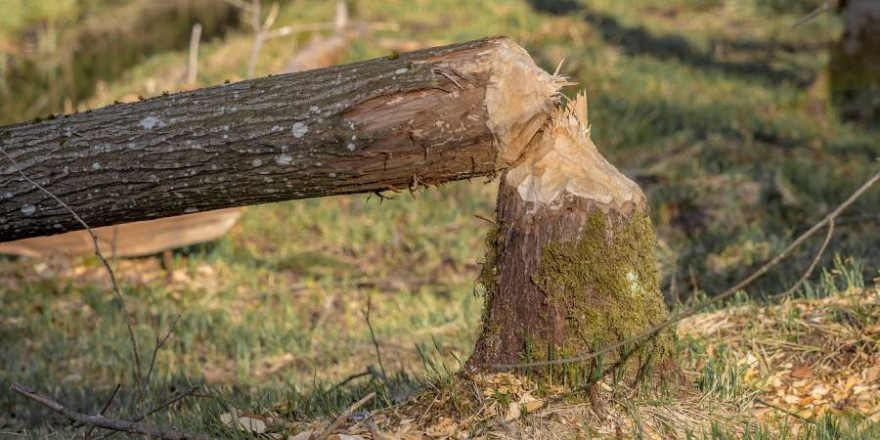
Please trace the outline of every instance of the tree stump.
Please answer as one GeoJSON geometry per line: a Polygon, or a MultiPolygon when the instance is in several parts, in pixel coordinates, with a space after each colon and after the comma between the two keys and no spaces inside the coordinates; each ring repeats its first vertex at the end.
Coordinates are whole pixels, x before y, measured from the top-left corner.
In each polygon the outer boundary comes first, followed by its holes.
{"type": "MultiPolygon", "coordinates": [[[[470,368],[485,370],[496,364],[510,364],[566,358],[586,354],[644,331],[663,320],[668,315],[659,287],[659,278],[655,260],[655,237],[645,198],[637,184],[627,178],[604,158],[590,139],[585,96],[580,95],[566,109],[558,109],[527,151],[524,159],[504,175],[498,194],[496,227],[487,239],[488,250],[481,276],[486,293],[482,332],[469,363],[470,368]]],[[[665,331],[628,352],[627,370],[637,372],[670,358],[672,351],[672,333],[665,331]]],[[[596,372],[573,364],[552,370],[569,380],[578,381],[596,372]]]]}

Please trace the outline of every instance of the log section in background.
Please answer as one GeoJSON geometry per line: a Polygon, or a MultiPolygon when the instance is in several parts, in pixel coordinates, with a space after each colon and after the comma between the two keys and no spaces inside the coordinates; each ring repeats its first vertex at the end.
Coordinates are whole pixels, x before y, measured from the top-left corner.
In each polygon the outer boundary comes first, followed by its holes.
{"type": "MultiPolygon", "coordinates": [[[[341,66],[221,85],[39,122],[0,127],[0,147],[15,160],[24,173],[70,205],[90,226],[95,227],[237,206],[304,198],[405,188],[493,174],[513,165],[554,108],[560,81],[536,67],[526,52],[507,38],[492,38],[341,66]]],[[[82,228],[68,211],[24,179],[5,156],[0,156],[0,241],[59,233],[82,228]]]]}

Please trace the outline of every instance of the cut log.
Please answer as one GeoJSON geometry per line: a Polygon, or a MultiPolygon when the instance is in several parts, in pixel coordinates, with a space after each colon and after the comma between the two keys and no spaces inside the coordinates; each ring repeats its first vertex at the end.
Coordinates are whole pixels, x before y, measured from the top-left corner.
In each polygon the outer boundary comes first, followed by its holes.
{"type": "MultiPolygon", "coordinates": [[[[547,128],[541,132],[524,160],[505,174],[499,188],[496,227],[487,240],[488,250],[481,277],[486,293],[482,332],[469,363],[470,367],[481,370],[496,364],[514,364],[571,357],[582,355],[640,333],[662,321],[668,315],[660,289],[655,257],[656,241],[645,198],[639,187],[603,158],[589,137],[585,97],[580,95],[567,109],[557,110],[547,128]]],[[[672,349],[671,334],[667,330],[629,354],[636,372],[668,359],[672,349]]],[[[561,369],[567,379],[581,382],[593,372],[586,368],[568,366],[561,369]]]]}
{"type": "Polygon", "coordinates": [[[0,127],[0,147],[9,157],[0,154],[0,241],[61,233],[82,228],[67,210],[20,175],[19,170],[63,200],[91,226],[96,227],[223,208],[303,198],[407,188],[493,174],[512,165],[552,111],[561,81],[536,67],[526,52],[507,38],[492,38],[353,64],[211,87],[39,122],[0,127]]]}

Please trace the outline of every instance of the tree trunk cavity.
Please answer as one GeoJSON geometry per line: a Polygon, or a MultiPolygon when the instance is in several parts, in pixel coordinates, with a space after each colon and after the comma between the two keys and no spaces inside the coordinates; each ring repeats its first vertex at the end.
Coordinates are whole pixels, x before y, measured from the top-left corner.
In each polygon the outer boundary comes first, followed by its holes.
{"type": "MultiPolygon", "coordinates": [[[[515,364],[580,356],[642,332],[666,318],[667,312],[660,289],[655,257],[656,242],[644,195],[636,184],[627,178],[602,157],[589,137],[585,97],[580,96],[566,109],[558,110],[529,151],[527,158],[503,176],[498,195],[496,228],[487,239],[488,250],[481,277],[486,293],[483,329],[469,363],[472,368],[487,369],[496,364],[515,364]]],[[[627,370],[637,372],[668,360],[672,351],[672,334],[666,330],[628,354],[627,370]]],[[[570,366],[553,370],[564,374],[565,379],[578,382],[595,373],[588,368],[570,366]]]]}
{"type": "Polygon", "coordinates": [[[410,188],[493,174],[510,166],[552,110],[561,81],[535,66],[528,54],[508,38],[492,38],[358,63],[221,85],[39,122],[0,127],[0,146],[17,164],[0,154],[0,242],[82,229],[70,213],[19,174],[19,170],[65,202],[92,227],[97,227],[231,207],[294,199],[410,188]]]}

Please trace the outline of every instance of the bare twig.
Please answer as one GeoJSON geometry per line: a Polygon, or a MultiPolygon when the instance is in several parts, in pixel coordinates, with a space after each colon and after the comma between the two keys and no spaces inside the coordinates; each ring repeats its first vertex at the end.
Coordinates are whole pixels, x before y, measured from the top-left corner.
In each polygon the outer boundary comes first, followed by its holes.
{"type": "MultiPolygon", "coordinates": [[[[194,395],[194,392],[198,390],[201,386],[194,386],[174,395],[164,402],[154,407],[132,420],[132,422],[140,422],[151,415],[168,407],[180,401],[190,395],[194,395]]],[[[99,439],[105,439],[111,437],[117,433],[112,431],[99,439]]]]}
{"type": "Polygon", "coordinates": [[[168,331],[164,337],[160,339],[158,333],[156,337],[156,341],[147,373],[144,378],[144,382],[143,387],[148,388],[149,386],[150,378],[153,371],[158,351],[162,348],[167,341],[171,335],[174,328],[176,324],[181,317],[182,316],[178,314],[172,322],[169,327],[168,331]]]}
{"type": "Polygon", "coordinates": [[[198,54],[202,29],[200,22],[193,25],[190,42],[188,63],[187,72],[187,80],[188,84],[195,84],[197,80],[198,62],[198,54]]]}
{"type": "Polygon", "coordinates": [[[377,341],[370,317],[372,308],[372,296],[368,296],[366,309],[363,312],[366,322],[368,326],[372,342],[375,348],[377,360],[381,370],[383,376],[384,378],[386,374],[378,341],[377,341]]]}
{"type": "Polygon", "coordinates": [[[274,23],[277,17],[279,9],[279,2],[274,2],[265,20],[261,25],[261,15],[260,0],[253,0],[253,4],[251,8],[252,14],[251,24],[255,35],[248,67],[248,76],[253,77],[256,64],[259,52],[269,30],[274,23]]]}
{"type": "Polygon", "coordinates": [[[474,214],[474,217],[480,220],[482,220],[492,225],[496,225],[496,223],[495,221],[484,216],[479,214],[474,214]]]}
{"type": "Polygon", "coordinates": [[[340,388],[353,380],[366,376],[373,375],[373,372],[366,368],[363,372],[353,374],[349,376],[329,389],[328,394],[340,388]]]}
{"type": "MultiPolygon", "coordinates": [[[[111,394],[107,401],[98,414],[103,416],[109,408],[116,396],[121,387],[121,384],[117,384],[114,390],[111,394]]],[[[87,432],[85,436],[86,439],[90,439],[94,428],[92,425],[87,432]]],[[[83,426],[81,424],[77,423],[73,427],[83,426]]]]}
{"type": "Polygon", "coordinates": [[[121,384],[117,384],[114,390],[108,400],[102,408],[99,413],[100,415],[104,415],[109,408],[116,396],[121,387],[121,384]]]}
{"type": "Polygon", "coordinates": [[[186,433],[168,428],[128,421],[107,418],[101,415],[87,415],[72,410],[49,397],[32,390],[14,381],[9,389],[41,404],[72,421],[109,430],[143,435],[164,440],[207,440],[213,438],[205,435],[186,433]]]}
{"type": "Polygon", "coordinates": [[[774,267],[819,230],[831,222],[865,193],[872,186],[880,179],[880,172],[877,172],[862,185],[848,198],[824,218],[798,237],[789,245],[772,259],[750,275],[715,297],[693,306],[641,333],[610,345],[597,351],[581,356],[544,361],[515,364],[494,364],[493,369],[504,370],[521,368],[526,369],[555,365],[560,365],[581,362],[593,359],[621,348],[641,341],[654,335],[669,326],[710,306],[724,301],[765,274],[774,267]]]}
{"type": "MultiPolygon", "coordinates": [[[[97,236],[84,220],[67,204],[54,194],[41,185],[30,178],[22,171],[18,164],[4,149],[0,148],[0,152],[10,161],[15,169],[22,177],[22,178],[54,200],[71,214],[83,227],[87,232],[93,242],[95,255],[99,258],[109,275],[113,291],[120,304],[128,332],[130,340],[135,366],[134,371],[136,382],[140,387],[142,384],[142,375],[141,364],[138,347],[132,324],[132,320],[130,316],[113,270],[101,251],[97,236]]],[[[140,391],[141,399],[145,398],[144,390],[141,386],[140,391]]]]}
{"type": "Polygon", "coordinates": [[[781,407],[765,401],[761,399],[755,399],[755,402],[768,407],[776,410],[805,422],[813,424],[817,424],[814,420],[801,416],[798,414],[781,407]]]}
{"type": "Polygon", "coordinates": [[[834,231],[835,221],[834,219],[830,219],[828,223],[828,228],[826,236],[816,255],[808,268],[795,284],[785,291],[772,297],[773,300],[779,300],[788,297],[798,289],[811,275],[817,266],[831,240],[834,231]]]}
{"type": "Polygon", "coordinates": [[[323,440],[325,439],[356,411],[362,406],[371,400],[377,395],[373,391],[349,407],[344,411],[324,430],[316,437],[316,440],[323,440]]]}
{"type": "Polygon", "coordinates": [[[811,12],[794,23],[791,28],[793,30],[814,19],[822,13],[830,8],[830,0],[826,0],[824,3],[811,12]]]}

